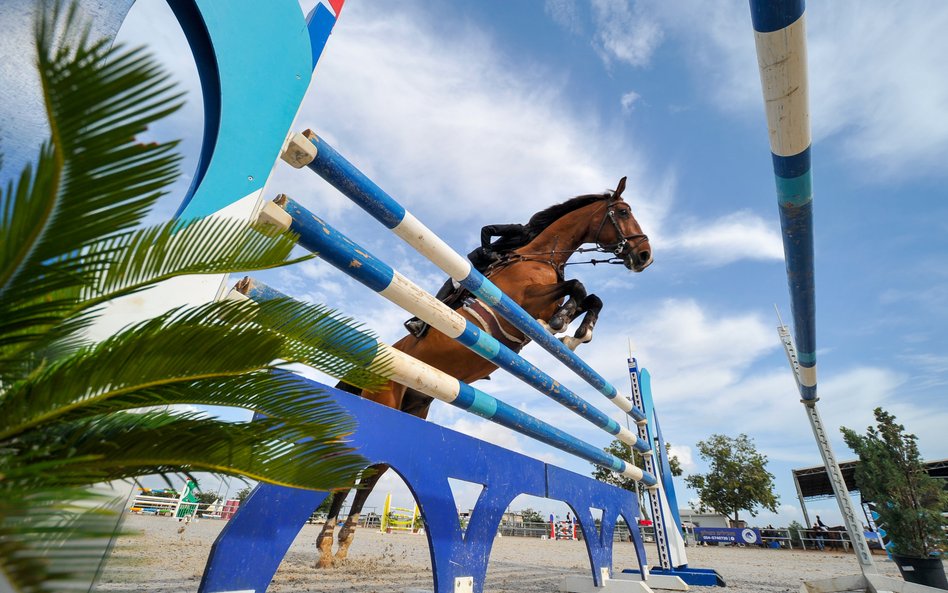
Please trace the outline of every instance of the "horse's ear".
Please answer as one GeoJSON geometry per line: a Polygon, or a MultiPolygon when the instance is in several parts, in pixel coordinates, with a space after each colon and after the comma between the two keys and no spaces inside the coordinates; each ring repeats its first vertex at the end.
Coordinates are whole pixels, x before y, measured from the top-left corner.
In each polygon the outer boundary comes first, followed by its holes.
{"type": "Polygon", "coordinates": [[[620,180],[616,189],[613,194],[613,199],[617,199],[621,198],[622,194],[625,190],[627,177],[620,178],[620,180]]]}

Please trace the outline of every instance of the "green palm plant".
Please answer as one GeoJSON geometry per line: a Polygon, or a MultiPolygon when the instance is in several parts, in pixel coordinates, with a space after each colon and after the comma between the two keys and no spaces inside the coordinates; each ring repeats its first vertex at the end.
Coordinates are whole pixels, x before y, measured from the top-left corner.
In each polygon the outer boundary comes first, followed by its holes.
{"type": "Polygon", "coordinates": [[[293,236],[266,236],[237,221],[206,219],[141,228],[143,218],[178,172],[174,143],[142,145],[134,140],[149,124],[177,109],[181,99],[155,62],[141,50],[110,49],[108,42],[92,40],[78,25],[73,11],[53,10],[37,24],[38,67],[51,135],[30,167],[0,192],[0,590],[31,592],[63,590],[91,580],[115,525],[114,511],[89,486],[146,474],[202,471],[238,475],[282,485],[314,489],[348,488],[364,463],[343,441],[352,426],[337,408],[302,391],[291,373],[273,371],[290,363],[304,363],[365,388],[380,384],[382,368],[366,369],[371,357],[366,336],[325,307],[284,300],[263,303],[224,301],[179,308],[123,328],[98,344],[85,338],[110,301],[149,289],[161,281],[187,274],[262,270],[292,263],[293,236]],[[228,423],[174,405],[178,404],[237,406],[259,413],[255,422],[228,423]]]}

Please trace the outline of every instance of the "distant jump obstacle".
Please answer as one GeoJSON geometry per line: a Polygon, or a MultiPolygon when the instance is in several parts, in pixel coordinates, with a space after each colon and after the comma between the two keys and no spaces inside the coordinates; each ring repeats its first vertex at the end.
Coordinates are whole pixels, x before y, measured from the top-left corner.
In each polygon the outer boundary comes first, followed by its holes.
{"type": "Polygon", "coordinates": [[[401,531],[413,532],[419,516],[418,504],[415,504],[412,509],[392,506],[392,494],[388,493],[386,497],[382,512],[380,519],[380,531],[383,533],[391,533],[401,531]]]}

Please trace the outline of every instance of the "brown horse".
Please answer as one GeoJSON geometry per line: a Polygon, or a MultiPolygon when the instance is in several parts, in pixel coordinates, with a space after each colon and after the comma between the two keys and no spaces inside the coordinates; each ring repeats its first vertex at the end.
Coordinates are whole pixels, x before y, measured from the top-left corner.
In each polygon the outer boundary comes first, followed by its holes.
{"type": "MultiPolygon", "coordinates": [[[[571,256],[580,251],[583,245],[594,244],[599,250],[613,254],[627,269],[640,272],[653,262],[649,242],[622,196],[626,179],[622,178],[616,190],[600,194],[580,196],[549,208],[532,217],[528,225],[535,235],[530,242],[509,254],[489,270],[487,276],[504,292],[538,320],[547,320],[550,331],[561,332],[580,314],[587,314],[568,345],[589,341],[602,303],[595,295],[589,295],[578,280],[564,280],[564,267],[571,256]]],[[[433,329],[422,339],[407,335],[394,344],[396,348],[467,383],[488,377],[497,367],[442,333],[433,329]]],[[[363,397],[422,418],[427,416],[432,398],[391,381],[381,391],[360,393],[363,397]]],[[[475,302],[462,308],[461,314],[516,351],[527,341],[523,334],[506,321],[496,317],[482,304],[475,302]]],[[[350,512],[338,536],[339,544],[335,560],[346,558],[364,501],[388,466],[377,464],[367,478],[360,483],[350,512]]],[[[333,496],[328,517],[316,542],[321,554],[316,566],[327,567],[333,565],[332,545],[333,533],[342,504],[349,492],[335,492],[333,496]]]]}

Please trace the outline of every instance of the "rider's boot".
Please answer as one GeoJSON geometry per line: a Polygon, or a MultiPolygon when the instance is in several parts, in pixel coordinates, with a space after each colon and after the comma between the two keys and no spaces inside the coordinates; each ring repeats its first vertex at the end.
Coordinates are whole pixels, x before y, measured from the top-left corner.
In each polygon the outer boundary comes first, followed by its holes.
{"type": "Polygon", "coordinates": [[[422,339],[427,334],[429,327],[427,323],[417,317],[413,317],[405,322],[404,326],[412,335],[418,339],[422,339]]]}

